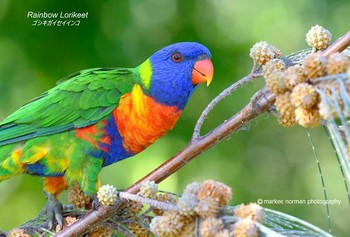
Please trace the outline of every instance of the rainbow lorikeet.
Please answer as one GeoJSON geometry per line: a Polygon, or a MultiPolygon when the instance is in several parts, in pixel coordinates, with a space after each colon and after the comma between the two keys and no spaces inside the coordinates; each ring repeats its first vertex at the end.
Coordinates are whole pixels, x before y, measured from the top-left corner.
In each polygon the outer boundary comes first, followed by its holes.
{"type": "Polygon", "coordinates": [[[183,42],[170,45],[155,53],[138,67],[132,68],[98,68],[83,70],[68,77],[65,81],[26,104],[5,119],[0,125],[0,182],[13,176],[23,173],[44,177],[44,191],[48,194],[49,200],[47,211],[49,216],[62,225],[62,217],[57,210],[58,201],[56,197],[71,184],[75,181],[79,183],[85,194],[92,195],[97,191],[99,184],[99,175],[101,168],[137,154],[161,137],[174,126],[191,95],[200,83],[205,82],[209,85],[213,75],[213,67],[209,50],[203,45],[193,42],[183,42]]]}

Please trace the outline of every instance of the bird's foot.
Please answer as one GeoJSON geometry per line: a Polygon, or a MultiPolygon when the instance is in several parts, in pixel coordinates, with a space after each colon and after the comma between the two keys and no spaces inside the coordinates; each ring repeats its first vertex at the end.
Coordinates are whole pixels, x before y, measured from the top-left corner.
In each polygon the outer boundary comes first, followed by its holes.
{"type": "Polygon", "coordinates": [[[94,195],[91,203],[92,209],[93,210],[98,210],[98,208],[100,204],[99,200],[97,196],[98,195],[94,195]]]}
{"type": "Polygon", "coordinates": [[[63,214],[63,206],[54,195],[48,194],[47,193],[48,201],[46,205],[40,213],[39,216],[47,215],[48,221],[48,227],[51,231],[57,223],[62,229],[64,223],[63,214]]]}

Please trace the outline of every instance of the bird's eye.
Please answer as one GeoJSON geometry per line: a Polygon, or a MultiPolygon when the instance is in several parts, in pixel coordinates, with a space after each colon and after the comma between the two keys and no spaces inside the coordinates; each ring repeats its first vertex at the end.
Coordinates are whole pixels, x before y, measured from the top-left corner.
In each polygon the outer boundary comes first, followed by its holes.
{"type": "Polygon", "coordinates": [[[182,57],[181,53],[177,52],[176,52],[172,54],[171,58],[173,62],[177,63],[181,61],[182,61],[182,57]]]}

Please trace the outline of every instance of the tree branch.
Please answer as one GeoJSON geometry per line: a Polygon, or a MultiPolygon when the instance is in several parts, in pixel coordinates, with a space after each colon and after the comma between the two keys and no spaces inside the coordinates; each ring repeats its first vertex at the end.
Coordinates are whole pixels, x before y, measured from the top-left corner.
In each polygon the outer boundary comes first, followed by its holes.
{"type": "Polygon", "coordinates": [[[200,132],[202,124],[203,126],[204,121],[213,108],[223,99],[229,95],[238,88],[245,84],[249,82],[253,79],[262,76],[262,74],[254,74],[252,70],[252,73],[243,78],[230,86],[220,93],[217,97],[212,100],[202,113],[199,118],[195,126],[193,135],[192,140],[198,139],[200,136],[200,132]]]}
{"type": "Polygon", "coordinates": [[[322,54],[323,56],[327,57],[331,54],[336,52],[340,52],[344,51],[348,46],[349,48],[350,42],[350,31],[349,31],[328,47],[322,54]]]}

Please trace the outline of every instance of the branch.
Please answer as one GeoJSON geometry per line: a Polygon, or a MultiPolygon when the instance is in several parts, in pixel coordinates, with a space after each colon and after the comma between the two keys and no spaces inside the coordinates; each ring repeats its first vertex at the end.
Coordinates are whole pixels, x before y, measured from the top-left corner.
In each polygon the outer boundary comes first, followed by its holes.
{"type": "Polygon", "coordinates": [[[139,203],[146,204],[147,204],[154,208],[170,211],[168,210],[177,211],[178,211],[178,207],[177,206],[173,204],[155,200],[150,198],[146,198],[139,195],[133,194],[129,192],[119,192],[118,194],[119,198],[126,200],[131,200],[139,203]]]}
{"type": "Polygon", "coordinates": [[[195,126],[193,135],[192,140],[198,139],[200,136],[200,132],[202,124],[203,126],[204,121],[212,109],[223,99],[229,95],[238,88],[255,78],[260,77],[263,75],[261,74],[255,74],[251,73],[224,90],[218,96],[212,100],[202,113],[197,122],[195,126]]]}
{"type": "MultiPolygon", "coordinates": [[[[251,73],[225,90],[209,104],[200,117],[196,125],[192,139],[185,148],[163,164],[131,186],[125,191],[134,194],[138,192],[142,183],[148,180],[152,180],[158,183],[162,181],[181,168],[197,156],[218,143],[256,117],[262,113],[269,110],[275,100],[275,95],[269,92],[265,89],[258,91],[251,101],[239,112],[207,134],[203,136],[200,136],[200,129],[207,115],[218,102],[233,91],[253,78],[258,77],[258,74],[251,73]]],[[[97,210],[91,212],[87,215],[65,229],[55,235],[57,237],[80,236],[86,232],[90,227],[110,217],[113,212],[117,210],[117,206],[100,206],[97,210]]],[[[342,51],[350,45],[350,32],[349,32],[335,42],[323,52],[323,56],[328,56],[332,53],[342,51]]]]}
{"type": "Polygon", "coordinates": [[[349,31],[341,37],[326,49],[322,54],[323,56],[327,57],[332,54],[336,52],[341,52],[345,50],[346,48],[350,46],[350,31],[349,31]]]}

